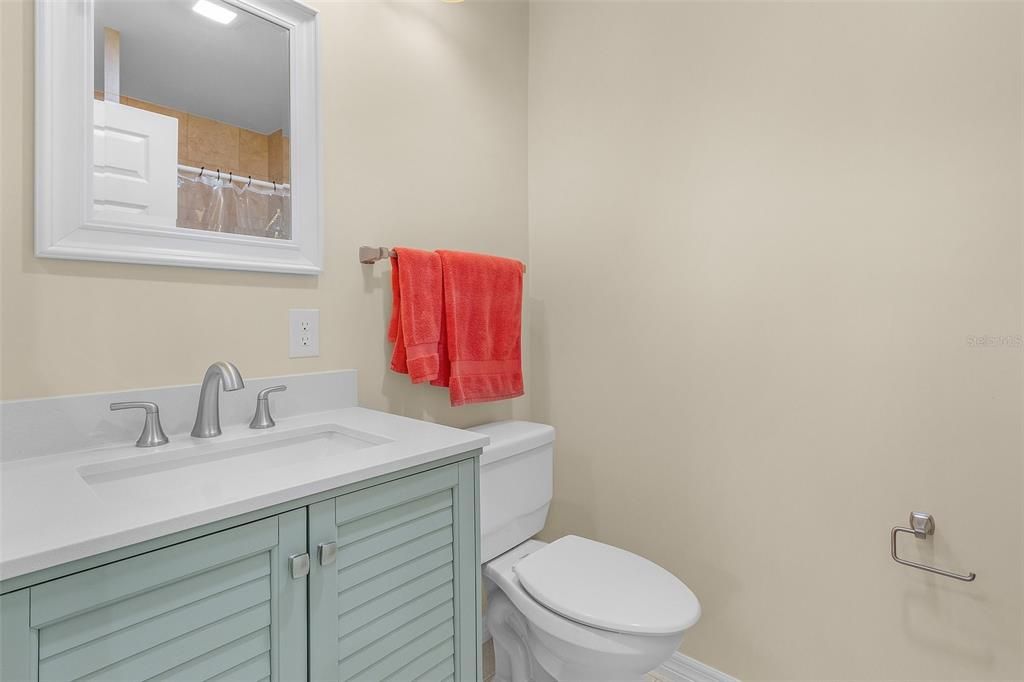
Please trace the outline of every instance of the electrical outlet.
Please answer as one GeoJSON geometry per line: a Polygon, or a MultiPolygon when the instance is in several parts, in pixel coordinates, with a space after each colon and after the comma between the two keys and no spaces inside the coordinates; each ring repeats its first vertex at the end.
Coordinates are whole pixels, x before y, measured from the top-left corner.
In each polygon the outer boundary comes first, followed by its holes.
{"type": "Polygon", "coordinates": [[[306,357],[319,357],[319,309],[290,309],[289,314],[289,357],[293,358],[306,357]]]}

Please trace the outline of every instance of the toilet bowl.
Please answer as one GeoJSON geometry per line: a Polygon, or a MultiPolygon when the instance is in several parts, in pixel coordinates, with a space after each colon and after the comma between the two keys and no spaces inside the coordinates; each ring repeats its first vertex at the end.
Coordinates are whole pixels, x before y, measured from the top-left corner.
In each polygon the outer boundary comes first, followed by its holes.
{"type": "Polygon", "coordinates": [[[547,682],[552,681],[619,682],[641,679],[677,651],[685,631],[700,618],[700,604],[691,591],[672,574],[647,559],[615,547],[572,535],[547,543],[529,539],[543,527],[552,495],[553,427],[540,424],[511,421],[484,425],[473,429],[492,438],[480,459],[480,517],[484,586],[488,596],[485,625],[495,643],[495,682],[547,682]]]}

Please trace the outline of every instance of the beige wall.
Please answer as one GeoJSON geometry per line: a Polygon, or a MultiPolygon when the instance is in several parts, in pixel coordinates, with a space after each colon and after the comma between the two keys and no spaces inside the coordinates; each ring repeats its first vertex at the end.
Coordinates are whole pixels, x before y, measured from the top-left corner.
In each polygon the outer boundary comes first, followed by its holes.
{"type": "Polygon", "coordinates": [[[208,363],[219,358],[234,360],[247,377],[340,368],[360,369],[360,397],[365,405],[460,425],[525,413],[527,399],[452,410],[442,389],[408,385],[408,379],[385,371],[390,351],[384,336],[391,303],[388,266],[363,267],[355,259],[359,244],[460,248],[526,259],[526,87],[528,8],[524,3],[448,4],[441,3],[315,2],[321,18],[325,219],[325,271],[319,278],[36,259],[32,253],[33,20],[31,3],[0,2],[2,17],[2,184],[2,397],[9,399],[199,381],[208,363]],[[287,359],[287,310],[293,306],[321,309],[321,356],[316,359],[287,359]]]}
{"type": "Polygon", "coordinates": [[[704,616],[683,646],[685,652],[744,679],[1022,679],[1021,346],[971,348],[968,335],[1021,335],[1022,42],[1020,5],[908,3],[540,3],[531,6],[529,194],[533,417],[558,426],[555,499],[547,537],[573,531],[639,551],[680,574],[702,600],[704,616]],[[905,553],[980,576],[967,585],[898,566],[888,556],[888,531],[915,509],[934,513],[939,531],[930,545],[904,539],[905,553]]]}

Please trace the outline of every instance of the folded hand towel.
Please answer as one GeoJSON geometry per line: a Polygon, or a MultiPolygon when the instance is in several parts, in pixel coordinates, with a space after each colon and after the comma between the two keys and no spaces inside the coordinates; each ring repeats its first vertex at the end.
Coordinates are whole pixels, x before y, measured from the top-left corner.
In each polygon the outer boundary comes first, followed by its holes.
{"type": "Polygon", "coordinates": [[[389,324],[387,336],[389,342],[394,343],[398,340],[398,335],[400,328],[400,305],[401,301],[399,277],[399,269],[397,257],[393,256],[390,258],[391,266],[392,306],[392,314],[389,324]]]}
{"type": "Polygon", "coordinates": [[[481,254],[450,251],[439,251],[443,277],[444,303],[443,308],[444,326],[438,379],[431,383],[449,386],[451,404],[455,406],[517,397],[524,394],[521,357],[521,333],[523,264],[516,260],[481,254]]]}
{"type": "Polygon", "coordinates": [[[406,248],[395,248],[396,256],[392,261],[393,310],[387,337],[395,343],[391,364],[393,371],[409,374],[413,384],[435,379],[438,375],[439,361],[439,346],[442,323],[442,280],[440,258],[436,253],[406,248]]]}

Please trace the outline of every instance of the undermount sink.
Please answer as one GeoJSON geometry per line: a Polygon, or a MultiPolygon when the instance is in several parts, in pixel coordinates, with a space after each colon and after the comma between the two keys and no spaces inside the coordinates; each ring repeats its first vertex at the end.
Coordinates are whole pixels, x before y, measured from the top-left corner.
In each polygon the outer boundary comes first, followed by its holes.
{"type": "Polygon", "coordinates": [[[158,450],[85,465],[77,469],[79,475],[101,497],[138,498],[164,497],[178,494],[183,486],[194,492],[197,488],[219,496],[230,495],[233,481],[251,483],[256,476],[273,482],[281,476],[292,477],[304,467],[295,467],[297,463],[309,464],[389,442],[386,438],[333,424],[325,424],[280,432],[268,432],[222,441],[218,439],[202,440],[194,439],[162,447],[158,450]]]}

